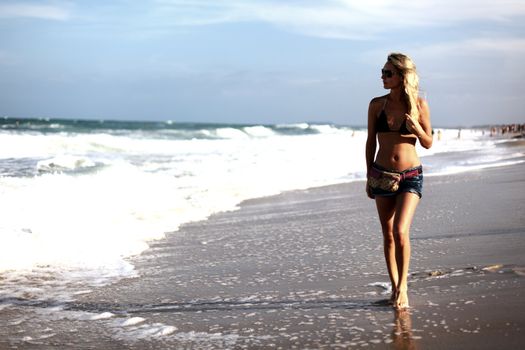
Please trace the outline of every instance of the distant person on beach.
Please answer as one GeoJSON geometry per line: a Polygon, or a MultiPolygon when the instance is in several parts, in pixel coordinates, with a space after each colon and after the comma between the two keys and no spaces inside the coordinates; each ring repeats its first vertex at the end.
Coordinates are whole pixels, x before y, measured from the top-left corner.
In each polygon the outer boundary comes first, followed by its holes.
{"type": "Polygon", "coordinates": [[[415,146],[417,141],[425,148],[431,148],[433,140],[429,108],[426,101],[419,97],[418,92],[419,80],[414,62],[406,55],[399,53],[391,53],[380,73],[384,88],[390,90],[389,94],[371,99],[368,111],[368,136],[366,144],[367,182],[366,190],[369,197],[375,199],[384,239],[384,251],[388,272],[392,286],[391,302],[396,309],[405,309],[409,307],[407,282],[411,250],[409,232],[416,208],[422,195],[423,171],[415,146]],[[375,161],[377,142],[379,147],[375,161]]]}

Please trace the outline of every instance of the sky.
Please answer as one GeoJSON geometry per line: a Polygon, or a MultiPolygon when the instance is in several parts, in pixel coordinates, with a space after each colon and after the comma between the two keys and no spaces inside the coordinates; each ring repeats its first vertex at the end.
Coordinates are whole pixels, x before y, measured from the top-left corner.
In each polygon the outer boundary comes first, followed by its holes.
{"type": "Polygon", "coordinates": [[[117,1],[77,0],[18,1],[0,0],[0,117],[141,120],[170,120],[176,122],[205,122],[263,124],[309,122],[324,122],[360,126],[366,125],[368,104],[373,97],[386,94],[380,79],[380,71],[389,52],[404,52],[414,60],[419,73],[421,94],[429,103],[433,125],[446,127],[525,122],[525,0],[370,0],[366,1],[342,0],[291,1],[265,0],[121,0],[117,1]]]}

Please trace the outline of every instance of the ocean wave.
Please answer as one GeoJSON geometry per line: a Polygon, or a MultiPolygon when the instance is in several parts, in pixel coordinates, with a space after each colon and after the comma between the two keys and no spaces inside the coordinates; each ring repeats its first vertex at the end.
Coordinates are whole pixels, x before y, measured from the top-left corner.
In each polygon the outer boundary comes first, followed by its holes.
{"type": "Polygon", "coordinates": [[[341,129],[336,126],[327,124],[313,124],[315,125],[310,125],[310,129],[315,130],[319,133],[328,134],[336,133],[340,131],[341,129]]]}
{"type": "Polygon", "coordinates": [[[225,128],[219,128],[215,130],[215,131],[211,133],[213,134],[220,138],[227,139],[245,139],[249,137],[250,136],[243,131],[243,130],[236,128],[231,127],[227,127],[225,128]]]}
{"type": "Polygon", "coordinates": [[[276,134],[272,129],[264,126],[252,126],[248,127],[244,127],[243,130],[247,134],[252,137],[268,137],[275,136],[276,134]]]}
{"type": "Polygon", "coordinates": [[[103,133],[115,136],[124,136],[148,138],[163,138],[187,140],[192,139],[212,139],[216,138],[225,139],[234,139],[250,137],[270,137],[276,135],[305,135],[317,133],[332,133],[347,129],[347,127],[330,124],[308,123],[301,123],[269,125],[223,124],[195,123],[189,123],[169,121],[159,122],[86,120],[40,119],[17,119],[5,118],[0,120],[0,129],[17,133],[25,133],[32,132],[46,134],[70,134],[74,135],[85,134],[99,134],[103,133]]]}
{"type": "Polygon", "coordinates": [[[70,155],[60,155],[49,159],[38,161],[36,168],[38,172],[42,173],[51,172],[72,171],[80,169],[91,168],[95,167],[97,164],[87,157],[70,155]]]}
{"type": "Polygon", "coordinates": [[[307,123],[297,123],[295,124],[279,124],[275,126],[278,129],[296,129],[305,130],[309,128],[311,126],[307,123]]]}

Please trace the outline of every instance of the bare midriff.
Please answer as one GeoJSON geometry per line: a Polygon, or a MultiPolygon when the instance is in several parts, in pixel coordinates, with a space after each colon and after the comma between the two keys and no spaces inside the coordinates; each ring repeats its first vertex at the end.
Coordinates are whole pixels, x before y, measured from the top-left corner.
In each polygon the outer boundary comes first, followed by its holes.
{"type": "Polygon", "coordinates": [[[415,146],[417,139],[416,135],[402,135],[397,132],[379,132],[377,136],[379,147],[375,162],[382,167],[391,170],[401,171],[419,166],[420,162],[415,146]]]}

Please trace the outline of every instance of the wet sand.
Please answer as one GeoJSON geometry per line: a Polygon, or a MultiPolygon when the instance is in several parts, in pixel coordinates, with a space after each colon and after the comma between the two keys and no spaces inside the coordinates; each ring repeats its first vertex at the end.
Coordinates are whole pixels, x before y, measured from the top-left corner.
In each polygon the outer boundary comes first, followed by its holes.
{"type": "Polygon", "coordinates": [[[58,307],[51,302],[22,303],[1,310],[0,348],[43,349],[49,348],[144,349],[194,348],[203,349],[279,348],[288,349],[351,348],[388,349],[512,349],[525,346],[525,183],[525,163],[449,176],[426,177],[424,194],[411,231],[412,255],[409,284],[410,311],[398,313],[386,304],[388,278],[382,252],[382,240],[374,202],[366,198],[363,181],[285,193],[277,196],[246,201],[238,211],[217,214],[205,221],[188,224],[165,239],[152,243],[152,248],[133,260],[140,277],[127,279],[76,297],[76,301],[58,307]]]}

